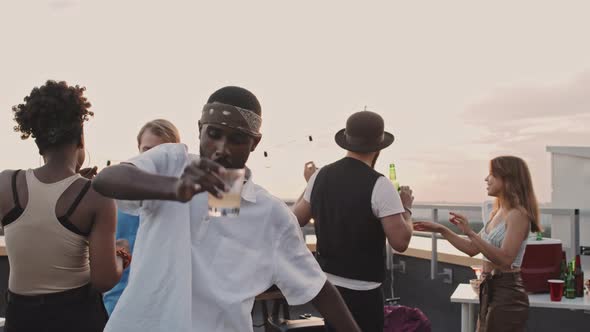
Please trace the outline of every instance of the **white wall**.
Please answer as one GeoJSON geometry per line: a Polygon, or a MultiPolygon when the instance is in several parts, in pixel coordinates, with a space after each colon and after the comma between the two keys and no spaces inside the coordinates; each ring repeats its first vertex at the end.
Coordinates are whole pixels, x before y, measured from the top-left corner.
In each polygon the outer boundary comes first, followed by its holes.
{"type": "MultiPolygon", "coordinates": [[[[552,207],[557,208],[577,208],[582,210],[580,221],[580,245],[586,246],[590,246],[590,158],[583,156],[576,156],[553,151],[551,156],[552,182],[552,207]]],[[[551,223],[552,231],[552,237],[561,239],[563,243],[564,247],[571,248],[570,234],[573,230],[570,228],[569,217],[554,216],[551,223]]],[[[570,258],[569,251],[568,258],[570,258]]]]}
{"type": "Polygon", "coordinates": [[[590,159],[587,158],[554,153],[552,155],[552,202],[554,207],[573,208],[590,208],[590,175],[590,159]]]}

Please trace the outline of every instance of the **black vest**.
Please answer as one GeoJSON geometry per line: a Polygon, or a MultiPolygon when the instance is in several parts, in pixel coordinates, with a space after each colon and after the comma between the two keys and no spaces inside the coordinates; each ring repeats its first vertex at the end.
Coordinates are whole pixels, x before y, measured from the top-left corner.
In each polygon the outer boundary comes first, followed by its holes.
{"type": "Polygon", "coordinates": [[[376,182],[381,175],[363,162],[356,159],[347,157],[321,168],[315,180],[310,200],[317,241],[318,262],[325,272],[347,278],[366,281],[383,282],[385,273],[385,235],[380,221],[373,213],[371,203],[372,192],[376,182]]]}

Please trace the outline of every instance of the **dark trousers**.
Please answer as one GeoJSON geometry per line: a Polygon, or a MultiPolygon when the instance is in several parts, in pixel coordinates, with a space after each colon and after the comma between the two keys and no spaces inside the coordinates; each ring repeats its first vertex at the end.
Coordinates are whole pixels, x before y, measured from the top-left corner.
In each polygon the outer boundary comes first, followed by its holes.
{"type": "Polygon", "coordinates": [[[6,320],[4,330],[6,332],[102,332],[106,324],[108,317],[102,301],[102,295],[88,285],[83,287],[58,293],[35,296],[26,296],[14,294],[9,291],[7,298],[6,320]]]}
{"type": "MultiPolygon", "coordinates": [[[[364,332],[383,332],[384,322],[384,308],[382,287],[381,286],[375,289],[366,291],[358,291],[340,287],[337,288],[344,300],[360,328],[364,332]]],[[[330,326],[329,322],[326,322],[326,330],[330,332],[335,332],[336,330],[330,326]]]]}

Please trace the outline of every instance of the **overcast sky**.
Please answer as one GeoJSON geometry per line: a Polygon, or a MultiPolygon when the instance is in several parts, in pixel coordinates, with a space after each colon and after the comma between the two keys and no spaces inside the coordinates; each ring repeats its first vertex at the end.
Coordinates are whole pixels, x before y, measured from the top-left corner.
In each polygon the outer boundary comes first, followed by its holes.
{"type": "Polygon", "coordinates": [[[107,159],[124,160],[136,154],[135,135],[144,122],[157,118],[167,118],[179,127],[183,140],[194,152],[198,152],[196,125],[201,108],[211,92],[225,85],[241,85],[258,95],[263,107],[263,141],[249,161],[256,181],[281,198],[295,198],[304,189],[303,164],[310,159],[322,166],[345,155],[333,140],[333,134],[344,126],[347,116],[364,108],[380,113],[386,121],[386,129],[396,135],[396,142],[383,152],[376,168],[386,174],[388,162],[396,162],[400,183],[412,185],[417,201],[480,202],[486,198],[483,179],[487,175],[489,158],[506,153],[523,157],[531,167],[539,200],[550,201],[550,161],[546,145],[588,145],[590,120],[590,44],[588,40],[590,3],[583,1],[497,1],[484,3],[473,1],[357,1],[346,5],[343,1],[103,1],[4,1],[0,2],[0,146],[0,169],[37,167],[40,161],[33,140],[21,141],[13,126],[11,107],[48,78],[85,86],[95,115],[86,126],[86,140],[92,163],[103,167],[107,159]]]}

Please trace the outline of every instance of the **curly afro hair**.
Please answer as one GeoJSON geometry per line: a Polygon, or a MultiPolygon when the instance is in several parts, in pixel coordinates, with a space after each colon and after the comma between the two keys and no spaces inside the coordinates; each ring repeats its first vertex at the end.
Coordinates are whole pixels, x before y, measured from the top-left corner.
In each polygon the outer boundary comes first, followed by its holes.
{"type": "Polygon", "coordinates": [[[83,95],[85,87],[70,86],[64,81],[57,82],[49,79],[43,86],[34,88],[29,95],[24,98],[24,103],[12,107],[17,125],[14,130],[21,133],[21,139],[34,138],[42,156],[46,149],[72,143],[80,144],[80,140],[83,128],[83,122],[88,120],[94,113],[88,110],[91,105],[83,95]]]}

